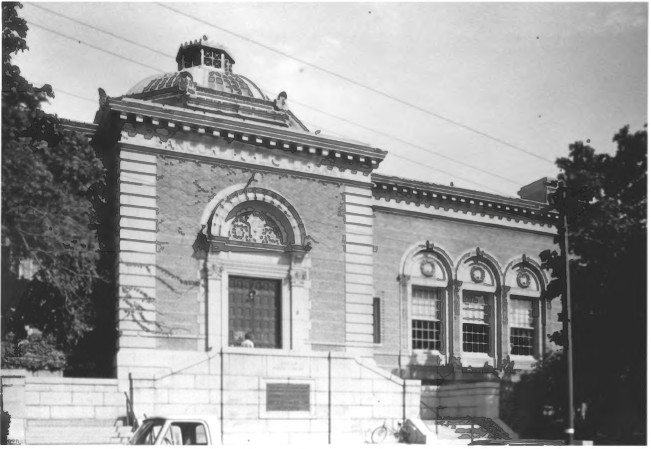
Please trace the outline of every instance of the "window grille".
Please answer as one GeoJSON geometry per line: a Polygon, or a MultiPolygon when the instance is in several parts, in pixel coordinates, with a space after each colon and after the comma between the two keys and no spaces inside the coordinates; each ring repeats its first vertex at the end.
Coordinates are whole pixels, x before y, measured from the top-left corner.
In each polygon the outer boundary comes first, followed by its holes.
{"type": "Polygon", "coordinates": [[[412,291],[412,349],[433,350],[441,350],[441,301],[443,294],[443,289],[413,286],[412,291]]]}
{"type": "Polygon", "coordinates": [[[490,297],[487,294],[474,292],[464,292],[463,296],[462,313],[462,321],[463,351],[477,353],[489,353],[490,349],[490,327],[491,305],[490,297]]]}
{"type": "Polygon", "coordinates": [[[463,349],[465,352],[482,353],[489,353],[489,341],[490,327],[485,324],[481,324],[463,323],[463,349]]]}
{"type": "Polygon", "coordinates": [[[511,355],[521,355],[534,356],[534,329],[511,328],[510,342],[511,346],[511,355]]]}
{"type": "Polygon", "coordinates": [[[206,50],[204,53],[204,65],[216,68],[221,68],[221,55],[217,52],[206,50]]]}
{"type": "Polygon", "coordinates": [[[511,355],[534,355],[534,327],[533,318],[532,301],[528,299],[517,299],[511,298],[509,305],[509,321],[511,325],[510,335],[511,355]]]}

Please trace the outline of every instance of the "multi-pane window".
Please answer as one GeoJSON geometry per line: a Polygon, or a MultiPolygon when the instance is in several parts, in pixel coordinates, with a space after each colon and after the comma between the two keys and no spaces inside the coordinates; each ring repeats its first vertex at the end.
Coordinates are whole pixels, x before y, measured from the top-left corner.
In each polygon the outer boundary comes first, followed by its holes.
{"type": "Polygon", "coordinates": [[[531,299],[521,299],[511,298],[509,305],[509,320],[511,327],[510,334],[511,355],[534,355],[534,329],[532,303],[531,299]]]}
{"type": "Polygon", "coordinates": [[[211,67],[217,68],[221,68],[221,54],[215,51],[205,50],[204,53],[204,65],[211,67]]]}
{"type": "Polygon", "coordinates": [[[443,294],[443,290],[438,288],[431,288],[427,287],[413,286],[412,289],[412,348],[424,350],[441,350],[441,302],[443,294]]]}
{"type": "Polygon", "coordinates": [[[489,353],[490,349],[490,329],[491,303],[489,294],[474,292],[463,292],[462,317],[463,351],[477,353],[489,353]]]}

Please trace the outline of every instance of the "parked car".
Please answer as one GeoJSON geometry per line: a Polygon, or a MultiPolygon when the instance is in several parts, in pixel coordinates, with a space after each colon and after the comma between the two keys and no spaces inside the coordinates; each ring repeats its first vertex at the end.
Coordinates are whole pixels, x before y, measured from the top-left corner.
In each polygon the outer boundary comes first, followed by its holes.
{"type": "Polygon", "coordinates": [[[129,441],[129,445],[214,445],[219,443],[219,425],[216,419],[212,417],[202,416],[154,416],[145,419],[129,441]]]}
{"type": "Polygon", "coordinates": [[[495,439],[488,439],[486,440],[477,440],[468,444],[471,445],[489,445],[512,446],[535,446],[558,445],[565,445],[564,440],[554,440],[532,439],[515,439],[511,440],[495,439]]]}

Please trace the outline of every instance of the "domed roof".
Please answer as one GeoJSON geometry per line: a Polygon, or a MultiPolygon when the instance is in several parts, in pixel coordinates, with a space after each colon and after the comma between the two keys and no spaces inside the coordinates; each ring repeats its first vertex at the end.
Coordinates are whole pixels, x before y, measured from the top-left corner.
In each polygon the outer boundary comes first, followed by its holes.
{"type": "Polygon", "coordinates": [[[178,72],[167,73],[151,76],[141,81],[128,91],[127,96],[142,94],[179,86],[185,73],[189,74],[196,87],[222,92],[255,99],[268,100],[259,88],[249,79],[241,75],[233,74],[232,69],[235,61],[224,46],[208,40],[204,35],[201,39],[184,43],[180,46],[176,59],[178,66],[178,72]]]}
{"type": "Polygon", "coordinates": [[[232,69],[235,61],[229,52],[221,45],[209,41],[204,35],[201,39],[185,43],[180,46],[176,59],[178,71],[150,76],[142,80],[129,90],[126,96],[155,103],[167,104],[204,112],[209,112],[250,121],[255,121],[284,128],[290,128],[307,132],[308,130],[289,109],[287,103],[287,94],[282,91],[274,101],[265,96],[259,87],[246,77],[233,73],[232,69]]]}
{"type": "Polygon", "coordinates": [[[193,81],[197,87],[208,89],[219,92],[224,92],[240,96],[264,100],[268,100],[257,85],[244,76],[231,73],[226,73],[216,70],[212,67],[203,66],[203,65],[183,69],[177,72],[153,75],[144,79],[131,88],[127,93],[128,96],[152,92],[172,87],[178,87],[182,78],[181,74],[186,73],[190,74],[193,81]]]}

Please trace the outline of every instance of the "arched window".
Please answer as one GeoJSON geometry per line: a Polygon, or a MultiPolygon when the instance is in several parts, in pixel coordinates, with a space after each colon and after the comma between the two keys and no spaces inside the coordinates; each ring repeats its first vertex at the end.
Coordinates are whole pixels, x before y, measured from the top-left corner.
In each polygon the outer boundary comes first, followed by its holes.
{"type": "Polygon", "coordinates": [[[208,238],[211,242],[214,250],[258,247],[273,250],[309,251],[310,245],[307,238],[304,225],[295,209],[281,196],[270,190],[259,188],[248,188],[234,191],[218,199],[214,205],[210,216],[206,218],[209,231],[208,238]]]}
{"type": "Polygon", "coordinates": [[[542,352],[542,322],[541,297],[544,285],[544,279],[540,268],[530,259],[525,256],[518,262],[511,262],[507,267],[505,275],[506,290],[508,294],[508,317],[504,321],[508,323],[508,355],[514,359],[531,359],[539,357],[542,352]]]}
{"type": "Polygon", "coordinates": [[[454,330],[458,336],[459,352],[464,362],[475,366],[486,362],[494,363],[500,351],[498,340],[501,331],[498,317],[499,303],[498,298],[500,283],[499,269],[496,260],[477,248],[476,252],[464,254],[457,266],[457,278],[458,300],[460,304],[458,312],[458,329],[454,330]]]}
{"type": "Polygon", "coordinates": [[[252,207],[248,207],[236,215],[231,221],[230,225],[229,238],[240,241],[277,245],[281,245],[285,244],[279,224],[275,221],[271,215],[261,210],[258,210],[252,207]]]}
{"type": "Polygon", "coordinates": [[[403,307],[406,307],[406,328],[407,346],[413,351],[433,351],[442,354],[447,354],[449,347],[448,339],[449,323],[449,304],[451,293],[450,277],[451,269],[451,262],[448,256],[439,248],[427,245],[418,245],[408,252],[403,259],[402,267],[403,293],[403,307]]]}

